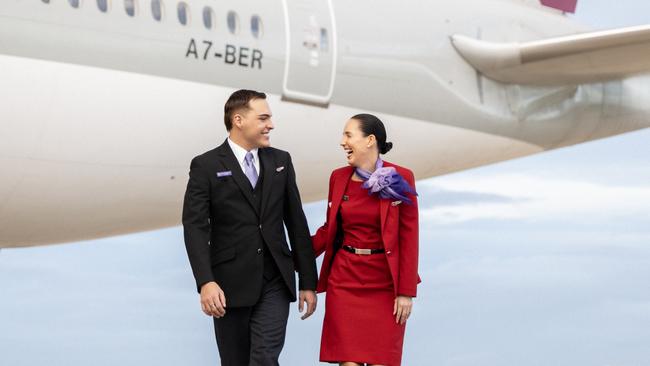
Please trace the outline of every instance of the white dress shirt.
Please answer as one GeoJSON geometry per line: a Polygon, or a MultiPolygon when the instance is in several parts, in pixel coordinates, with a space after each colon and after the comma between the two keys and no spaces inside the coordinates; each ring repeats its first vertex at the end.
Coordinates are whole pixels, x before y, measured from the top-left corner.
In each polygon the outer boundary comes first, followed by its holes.
{"type": "MultiPolygon", "coordinates": [[[[246,165],[245,167],[245,157],[248,151],[242,147],[237,144],[228,137],[227,141],[236,158],[239,163],[242,170],[245,174],[246,165]]],[[[258,156],[258,147],[250,151],[253,156],[253,163],[257,173],[259,177],[260,174],[260,166],[258,156]]]]}

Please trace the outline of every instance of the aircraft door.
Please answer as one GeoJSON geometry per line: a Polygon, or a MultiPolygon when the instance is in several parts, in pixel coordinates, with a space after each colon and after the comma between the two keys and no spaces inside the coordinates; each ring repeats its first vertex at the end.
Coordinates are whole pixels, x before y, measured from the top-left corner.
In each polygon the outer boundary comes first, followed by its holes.
{"type": "Polygon", "coordinates": [[[332,0],[283,0],[285,18],[286,40],[286,54],[283,84],[283,99],[293,101],[322,106],[328,106],[333,91],[336,69],[336,33],[332,3],[332,0]]]}

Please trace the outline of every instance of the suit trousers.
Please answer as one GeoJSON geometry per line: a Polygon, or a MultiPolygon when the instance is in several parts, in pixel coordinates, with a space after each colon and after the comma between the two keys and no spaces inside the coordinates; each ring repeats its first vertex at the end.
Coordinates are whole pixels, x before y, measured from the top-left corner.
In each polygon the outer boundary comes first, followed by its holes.
{"type": "Polygon", "coordinates": [[[286,327],[289,313],[290,296],[289,291],[281,276],[277,275],[271,279],[263,279],[262,293],[257,303],[249,307],[226,308],[226,315],[221,318],[214,318],[215,333],[222,366],[275,366],[279,365],[278,359],[285,342],[286,327]]]}

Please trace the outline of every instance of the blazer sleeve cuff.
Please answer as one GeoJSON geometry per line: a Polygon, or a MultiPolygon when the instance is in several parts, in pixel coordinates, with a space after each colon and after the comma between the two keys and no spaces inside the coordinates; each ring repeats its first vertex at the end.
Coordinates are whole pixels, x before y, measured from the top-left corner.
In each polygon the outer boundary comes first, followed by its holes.
{"type": "Polygon", "coordinates": [[[299,279],[299,290],[302,291],[307,290],[316,291],[316,281],[314,281],[310,280],[310,281],[299,279]]]}
{"type": "Polygon", "coordinates": [[[417,295],[417,289],[415,288],[400,288],[397,292],[398,295],[401,296],[416,297],[417,295]]]}

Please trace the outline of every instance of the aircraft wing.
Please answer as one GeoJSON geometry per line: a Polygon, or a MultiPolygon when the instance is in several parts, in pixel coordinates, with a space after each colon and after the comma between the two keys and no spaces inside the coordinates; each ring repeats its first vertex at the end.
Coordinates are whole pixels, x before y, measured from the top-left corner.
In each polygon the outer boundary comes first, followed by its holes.
{"type": "Polygon", "coordinates": [[[521,43],[497,43],[479,40],[461,35],[453,35],[450,40],[461,56],[478,71],[489,78],[503,83],[537,85],[559,85],[589,83],[621,78],[650,71],[650,25],[632,27],[586,33],[521,43]]]}

